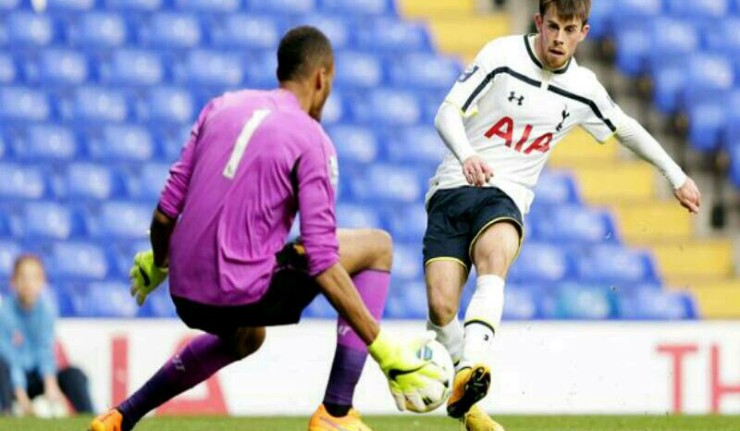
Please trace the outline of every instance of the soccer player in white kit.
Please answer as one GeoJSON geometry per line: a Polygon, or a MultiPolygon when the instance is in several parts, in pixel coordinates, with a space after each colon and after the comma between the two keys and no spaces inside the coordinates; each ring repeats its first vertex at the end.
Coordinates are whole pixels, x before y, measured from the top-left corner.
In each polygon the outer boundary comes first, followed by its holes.
{"type": "Polygon", "coordinates": [[[490,369],[486,364],[502,315],[506,274],[520,249],[523,232],[522,215],[527,213],[534,198],[533,190],[552,149],[575,127],[581,126],[601,143],[616,135],[621,143],[657,168],[668,180],[679,203],[694,214],[700,207],[700,194],[696,185],[641,125],[622,111],[611,99],[593,72],[578,65],[572,55],[589,32],[590,0],[540,0],[539,11],[535,16],[537,34],[502,37],[488,43],[457,81],[440,107],[435,120],[436,128],[449,150],[431,181],[427,199],[428,224],[424,239],[424,256],[429,312],[428,328],[434,330],[458,366],[452,394],[447,405],[448,414],[463,421],[468,430],[499,430],[503,429],[475,404],[486,395],[490,384],[490,369]],[[472,263],[477,272],[476,288],[465,314],[464,326],[457,318],[461,294],[472,263]]]}

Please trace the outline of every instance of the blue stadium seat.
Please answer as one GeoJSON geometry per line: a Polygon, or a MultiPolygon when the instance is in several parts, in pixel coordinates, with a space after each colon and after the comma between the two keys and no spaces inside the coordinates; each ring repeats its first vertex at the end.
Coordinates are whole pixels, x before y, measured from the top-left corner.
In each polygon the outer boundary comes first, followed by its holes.
{"type": "Polygon", "coordinates": [[[663,113],[672,114],[678,110],[679,106],[679,93],[685,86],[687,76],[685,64],[669,64],[661,66],[657,66],[653,73],[654,89],[653,100],[657,109],[663,113]]]}
{"type": "Polygon", "coordinates": [[[71,161],[80,153],[75,135],[72,129],[59,125],[51,125],[42,124],[31,126],[27,128],[24,134],[20,134],[13,142],[13,147],[14,153],[17,158],[29,161],[58,160],[71,161]]]}
{"type": "Polygon", "coordinates": [[[154,128],[156,139],[163,151],[163,160],[169,162],[173,162],[179,158],[185,144],[191,135],[192,124],[191,124],[172,127],[158,128],[154,128]]]}
{"type": "Polygon", "coordinates": [[[108,274],[109,266],[107,255],[102,248],[92,243],[77,241],[72,242],[59,242],[54,244],[50,253],[45,258],[50,276],[56,280],[104,280],[108,274]]]}
{"type": "Polygon", "coordinates": [[[47,181],[47,175],[41,168],[33,166],[0,162],[0,189],[0,199],[6,200],[11,199],[39,199],[46,196],[49,188],[47,181]]]}
{"type": "Polygon", "coordinates": [[[548,283],[561,281],[569,277],[572,273],[571,264],[567,255],[567,249],[559,245],[552,243],[541,243],[533,242],[527,244],[522,250],[519,256],[513,265],[509,277],[512,282],[529,283],[547,282],[548,283]]]}
{"type": "Polygon", "coordinates": [[[730,159],[730,170],[729,175],[732,182],[736,187],[740,187],[740,140],[734,137],[734,141],[731,141],[729,146],[728,151],[730,159]]]}
{"type": "Polygon", "coordinates": [[[617,303],[619,318],[633,320],[677,320],[694,319],[698,318],[697,307],[690,294],[683,292],[647,288],[649,289],[638,289],[634,291],[619,295],[617,303]]]}
{"type": "Polygon", "coordinates": [[[11,11],[19,8],[20,4],[21,4],[21,0],[0,0],[0,10],[5,11],[11,11]]]}
{"type": "Polygon", "coordinates": [[[50,119],[52,115],[52,108],[48,96],[42,91],[25,87],[15,86],[0,88],[0,120],[17,122],[18,121],[28,121],[41,122],[50,119]]]}
{"type": "Polygon", "coordinates": [[[34,76],[42,83],[48,85],[56,85],[73,86],[85,83],[89,76],[87,58],[82,54],[73,50],[51,49],[46,49],[41,52],[37,63],[30,66],[31,71],[27,71],[27,80],[32,81],[34,76]]]}
{"type": "MultiPolygon", "coordinates": [[[[14,231],[17,231],[18,229],[15,214],[11,215],[11,211],[4,209],[0,213],[0,238],[10,237],[14,235],[14,231]]],[[[13,204],[11,207],[15,207],[13,204]]]]}
{"type": "Polygon", "coordinates": [[[96,160],[112,162],[121,161],[132,161],[145,162],[154,157],[156,153],[156,146],[148,130],[144,127],[131,125],[110,125],[104,127],[99,135],[89,135],[87,142],[87,150],[90,157],[96,160]]]}
{"type": "Polygon", "coordinates": [[[619,70],[623,73],[629,76],[637,76],[645,72],[646,66],[645,61],[651,45],[649,29],[642,27],[623,27],[615,29],[616,49],[616,63],[619,70]]]}
{"type": "Polygon", "coordinates": [[[129,291],[129,285],[123,282],[111,281],[109,282],[96,282],[88,284],[88,290],[87,309],[84,313],[85,317],[127,318],[134,318],[140,310],[136,303],[131,297],[129,291]]]}
{"type": "Polygon", "coordinates": [[[388,224],[390,232],[394,239],[411,242],[416,242],[420,247],[427,225],[427,215],[425,207],[421,202],[413,205],[393,206],[389,209],[388,224]]]}
{"type": "Polygon", "coordinates": [[[124,92],[120,90],[106,87],[86,86],[77,88],[72,103],[72,110],[71,115],[74,120],[85,124],[105,122],[123,122],[129,118],[129,105],[124,92]]]}
{"type": "Polygon", "coordinates": [[[115,170],[104,165],[81,163],[73,163],[68,166],[66,174],[63,179],[64,185],[64,189],[62,193],[67,199],[84,200],[106,200],[119,197],[123,194],[123,184],[119,174],[115,170]]]}
{"type": "MultiPolygon", "coordinates": [[[[405,126],[394,129],[384,141],[386,145],[385,152],[387,153],[389,161],[398,163],[411,164],[423,167],[436,167],[449,152],[445,145],[434,128],[424,124],[419,125],[405,126]]],[[[429,171],[430,178],[433,171],[429,171]]]]}
{"type": "Polygon", "coordinates": [[[712,30],[703,32],[706,45],[706,50],[711,53],[722,55],[733,63],[736,76],[740,76],[740,34],[737,30],[740,26],[740,16],[726,17],[722,20],[714,24],[712,30]]]}
{"type": "Polygon", "coordinates": [[[364,16],[373,15],[394,15],[396,13],[393,0],[319,0],[319,8],[322,12],[333,13],[344,16],[351,17],[354,15],[364,16]]]}
{"type": "Polygon", "coordinates": [[[250,88],[265,89],[270,89],[275,87],[277,82],[276,74],[277,64],[277,59],[274,51],[260,50],[249,52],[245,67],[246,79],[245,86],[250,88]]]}
{"type": "Polygon", "coordinates": [[[376,87],[382,84],[384,80],[383,63],[379,57],[368,52],[352,51],[340,51],[335,54],[336,74],[336,85],[350,88],[355,87],[365,88],[368,87],[376,87]]]}
{"type": "Polygon", "coordinates": [[[616,311],[613,302],[607,289],[596,286],[585,285],[576,283],[563,283],[558,285],[554,297],[554,303],[545,308],[545,318],[566,319],[591,320],[603,320],[616,317],[616,311]]]}
{"type": "Polygon", "coordinates": [[[138,175],[131,175],[128,180],[127,184],[130,196],[150,202],[154,202],[158,200],[167,178],[169,174],[170,165],[162,163],[146,163],[142,168],[138,175]]]}
{"type": "Polygon", "coordinates": [[[147,238],[149,226],[151,222],[152,206],[145,204],[131,203],[127,201],[105,202],[101,207],[96,231],[94,235],[103,239],[139,239],[147,238]]]}
{"type": "Polygon", "coordinates": [[[84,235],[85,229],[81,217],[77,214],[67,205],[54,202],[37,201],[28,203],[24,206],[22,222],[23,228],[23,238],[28,240],[49,239],[65,240],[73,236],[84,235]]]}
{"type": "Polygon", "coordinates": [[[226,53],[217,51],[201,50],[190,51],[185,61],[174,74],[177,81],[188,83],[194,88],[201,88],[205,86],[218,87],[229,87],[234,88],[240,86],[243,80],[243,70],[242,59],[240,55],[233,53],[226,53]]]}
{"type": "Polygon", "coordinates": [[[425,28],[422,24],[386,18],[378,18],[380,19],[365,20],[361,22],[356,34],[358,47],[368,50],[374,50],[386,52],[398,52],[431,51],[431,44],[425,28]]]}
{"type": "MultiPolygon", "coordinates": [[[[0,55],[0,85],[12,84],[17,81],[21,80],[20,70],[16,62],[12,56],[8,53],[1,52],[0,55]]],[[[0,33],[2,30],[0,26],[0,33]]],[[[0,35],[0,40],[2,37],[0,35]]]]}
{"type": "Polygon", "coordinates": [[[379,139],[374,130],[368,127],[359,126],[348,124],[342,124],[330,127],[327,131],[335,146],[338,154],[340,165],[340,179],[343,170],[342,166],[344,162],[356,164],[366,164],[374,162],[379,157],[379,139]]]}
{"type": "Polygon", "coordinates": [[[724,103],[720,101],[707,101],[693,104],[688,107],[689,127],[689,142],[692,148],[703,152],[710,151],[714,151],[720,148],[723,131],[726,123],[726,115],[724,103]]]}
{"type": "Polygon", "coordinates": [[[271,13],[279,16],[304,14],[314,12],[317,8],[317,0],[274,0],[270,1],[256,0],[244,0],[249,10],[264,13],[271,13]]]}
{"type": "Polygon", "coordinates": [[[364,94],[353,98],[351,106],[355,120],[372,125],[415,125],[422,119],[423,115],[422,103],[416,93],[406,90],[383,88],[378,88],[368,94],[364,94]]]}
{"type": "MultiPolygon", "coordinates": [[[[698,24],[707,26],[711,24],[712,28],[717,22],[726,16],[729,8],[729,4],[728,0],[694,0],[690,1],[680,0],[665,0],[667,4],[667,10],[671,15],[696,22],[698,24]]],[[[706,28],[712,32],[713,29],[706,28]]]]}
{"type": "Polygon", "coordinates": [[[376,205],[366,205],[345,203],[339,202],[336,208],[337,225],[342,228],[359,228],[382,227],[383,225],[381,216],[376,205]]]}
{"type": "Polygon", "coordinates": [[[91,10],[95,7],[96,0],[47,0],[47,5],[46,10],[53,13],[64,12],[70,12],[79,13],[91,10]]]}
{"type": "Polygon", "coordinates": [[[202,37],[200,23],[196,16],[191,14],[168,12],[163,12],[152,15],[151,20],[140,27],[138,36],[140,41],[143,46],[150,46],[160,48],[164,50],[175,49],[194,48],[198,46],[201,42],[202,37]]]}
{"type": "Polygon", "coordinates": [[[532,227],[538,237],[543,239],[565,243],[599,243],[607,241],[616,241],[618,236],[616,232],[616,228],[609,211],[575,205],[557,205],[542,209],[536,213],[532,212],[532,227]]]}
{"type": "Polygon", "coordinates": [[[103,0],[106,9],[120,10],[138,12],[152,12],[160,10],[166,0],[103,0]]]}
{"type": "Polygon", "coordinates": [[[130,49],[121,49],[113,52],[112,57],[109,61],[103,64],[100,71],[101,80],[109,84],[143,86],[158,84],[165,78],[165,68],[161,59],[155,52],[142,50],[130,49]]]}
{"type": "Polygon", "coordinates": [[[444,57],[435,53],[411,53],[396,58],[391,64],[390,69],[390,83],[401,88],[425,88],[449,90],[456,81],[462,70],[462,68],[459,62],[449,57],[444,57]]]}
{"type": "Polygon", "coordinates": [[[662,66],[668,64],[680,64],[684,62],[686,58],[695,52],[700,48],[700,35],[696,26],[687,21],[670,18],[662,17],[655,20],[652,24],[650,43],[650,51],[648,57],[648,64],[652,71],[657,66],[662,66]]]}
{"type": "Polygon", "coordinates": [[[9,44],[12,48],[20,48],[39,47],[49,45],[54,40],[55,36],[54,26],[49,15],[43,15],[25,11],[14,11],[9,14],[5,22],[7,37],[9,44]]]}
{"type": "Polygon", "coordinates": [[[322,124],[327,125],[332,125],[338,123],[349,123],[352,119],[351,113],[349,112],[348,105],[341,90],[335,89],[332,92],[324,107],[322,114],[322,124]]]}
{"type": "Polygon", "coordinates": [[[423,263],[422,248],[418,242],[405,243],[396,241],[394,244],[393,267],[393,277],[402,280],[418,280],[423,279],[423,263]]]}
{"type": "Polygon", "coordinates": [[[242,14],[230,14],[224,17],[223,21],[209,28],[210,34],[210,40],[212,45],[219,48],[234,48],[267,49],[273,50],[277,47],[283,32],[283,25],[279,24],[279,19],[276,17],[265,15],[242,14]]]}
{"type": "Polygon", "coordinates": [[[193,101],[190,93],[184,89],[173,87],[155,87],[150,91],[143,108],[138,114],[142,120],[160,124],[165,123],[182,125],[192,122],[196,113],[193,101]]]}
{"type": "Polygon", "coordinates": [[[613,7],[614,12],[610,17],[614,21],[613,25],[615,29],[627,26],[638,27],[642,26],[660,16],[663,11],[663,0],[615,0],[613,7]]]}
{"type": "Polygon", "coordinates": [[[589,18],[589,27],[590,25],[589,38],[598,39],[596,40],[612,35],[613,29],[611,22],[611,18],[613,14],[615,3],[614,1],[597,1],[592,3],[591,12],[589,18]]]}
{"type": "Polygon", "coordinates": [[[388,299],[383,315],[385,318],[406,319],[426,319],[428,314],[425,286],[423,282],[414,280],[399,280],[393,277],[390,286],[388,299]]]}
{"type": "Polygon", "coordinates": [[[690,107],[697,103],[712,102],[722,98],[725,95],[733,88],[735,77],[732,64],[725,56],[716,54],[695,53],[690,58],[688,64],[688,74],[682,102],[684,107],[690,107]]]}
{"type": "Polygon", "coordinates": [[[352,26],[346,19],[340,16],[336,16],[319,14],[311,14],[300,16],[293,24],[311,25],[321,30],[330,40],[334,49],[339,50],[346,49],[352,45],[352,34],[351,30],[352,26]]]}
{"type": "Polygon", "coordinates": [[[646,251],[632,250],[616,245],[599,245],[584,249],[576,259],[577,274],[581,281],[600,283],[635,283],[656,281],[657,277],[652,259],[646,251]]]}
{"type": "Polygon", "coordinates": [[[561,204],[577,204],[579,201],[576,183],[572,175],[567,171],[546,169],[542,171],[535,189],[535,205],[542,204],[546,205],[561,204]]]}
{"type": "Polygon", "coordinates": [[[67,39],[71,45],[91,49],[108,49],[121,47],[128,41],[128,30],[124,18],[120,15],[116,13],[102,12],[93,12],[84,14],[71,24],[68,29],[67,39]]]}
{"type": "Polygon", "coordinates": [[[199,13],[233,13],[238,11],[241,6],[242,0],[174,0],[174,8],[177,10],[199,13]]]}
{"type": "Polygon", "coordinates": [[[15,260],[22,252],[21,246],[17,242],[10,240],[0,239],[0,277],[6,280],[10,278],[15,260]]]}
{"type": "Polygon", "coordinates": [[[505,299],[504,301],[503,320],[533,320],[539,318],[541,313],[538,299],[542,297],[542,293],[540,288],[532,285],[521,285],[514,283],[508,283],[504,292],[505,299]]]}
{"type": "Polygon", "coordinates": [[[419,201],[423,197],[422,181],[415,169],[399,165],[381,164],[372,164],[363,173],[351,172],[352,176],[343,184],[349,184],[353,196],[363,202],[381,202],[410,203],[419,201]]]}

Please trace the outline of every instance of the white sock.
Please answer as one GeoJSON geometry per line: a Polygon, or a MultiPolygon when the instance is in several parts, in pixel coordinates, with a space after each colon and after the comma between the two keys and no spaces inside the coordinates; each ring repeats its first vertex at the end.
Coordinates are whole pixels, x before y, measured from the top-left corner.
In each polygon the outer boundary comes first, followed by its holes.
{"type": "Polygon", "coordinates": [[[460,368],[472,366],[479,363],[488,363],[492,344],[495,334],[499,327],[503,311],[504,299],[504,280],[496,275],[482,275],[477,277],[476,289],[466,310],[465,317],[465,335],[462,359],[459,365],[460,368]]]}
{"type": "Polygon", "coordinates": [[[463,326],[456,316],[451,322],[444,326],[439,326],[428,320],[427,323],[427,329],[436,332],[436,340],[440,342],[447,349],[451,356],[453,364],[458,364],[462,358],[464,337],[463,326]]]}

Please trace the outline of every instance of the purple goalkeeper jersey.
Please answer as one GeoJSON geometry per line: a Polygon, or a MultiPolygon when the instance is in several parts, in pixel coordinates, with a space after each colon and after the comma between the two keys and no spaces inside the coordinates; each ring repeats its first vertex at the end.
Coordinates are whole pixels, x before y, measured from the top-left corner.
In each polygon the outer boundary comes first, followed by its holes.
{"type": "Polygon", "coordinates": [[[286,90],[260,91],[245,90],[226,94],[211,101],[201,112],[178,161],[172,166],[159,202],[159,209],[170,217],[179,219],[170,241],[170,290],[172,295],[208,305],[242,305],[257,301],[266,293],[276,266],[276,254],[284,245],[297,212],[300,213],[300,233],[307,257],[309,274],[314,277],[338,261],[335,214],[335,187],[338,174],[335,149],[320,124],[303,111],[294,95],[286,90]]]}

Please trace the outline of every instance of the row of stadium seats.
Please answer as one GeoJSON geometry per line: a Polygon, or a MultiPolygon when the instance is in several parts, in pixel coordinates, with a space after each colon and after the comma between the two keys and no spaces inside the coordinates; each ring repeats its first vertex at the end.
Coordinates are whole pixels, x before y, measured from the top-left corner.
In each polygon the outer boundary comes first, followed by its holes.
{"type": "MultiPolygon", "coordinates": [[[[242,10],[261,13],[271,13],[283,15],[303,14],[317,11],[347,15],[396,15],[395,2],[391,0],[275,0],[267,2],[260,0],[47,0],[46,10],[52,13],[61,13],[68,12],[77,13],[95,10],[114,10],[128,12],[153,12],[165,10],[191,11],[195,13],[234,13],[242,10]]],[[[27,0],[0,0],[0,11],[9,11],[29,8],[32,4],[27,0]]]]}
{"type": "Polygon", "coordinates": [[[672,0],[619,0],[607,2],[595,2],[592,17],[592,36],[614,39],[617,49],[616,63],[620,71],[629,76],[649,76],[653,83],[653,100],[657,109],[666,114],[685,113],[689,120],[689,143],[696,151],[709,153],[724,151],[729,154],[731,162],[730,179],[740,187],[740,30],[740,3],[736,0],[710,0],[694,1],[672,0]]]}
{"type": "MultiPolygon", "coordinates": [[[[505,293],[504,320],[560,320],[567,319],[590,320],[620,319],[629,320],[671,320],[692,319],[697,317],[697,310],[691,298],[684,293],[661,290],[656,284],[641,284],[624,291],[615,287],[596,284],[583,285],[565,282],[545,285],[509,283],[505,293]]],[[[50,293],[62,317],[86,317],[127,318],[140,317],[171,318],[176,317],[176,312],[167,292],[166,284],[151,295],[140,309],[130,297],[128,284],[116,281],[85,283],[74,282],[58,284],[50,293]]],[[[423,285],[412,283],[395,283],[391,288],[384,318],[424,319],[427,315],[426,297],[423,285]]],[[[336,318],[336,313],[326,299],[320,296],[304,311],[304,317],[323,318],[336,318]]],[[[463,300],[463,305],[470,301],[469,294],[463,300]]]]}
{"type": "MultiPolygon", "coordinates": [[[[659,283],[658,276],[651,256],[644,251],[628,249],[618,244],[593,244],[583,243],[568,246],[559,241],[539,242],[532,240],[523,251],[520,259],[512,269],[510,279],[516,283],[550,283],[564,281],[591,283],[614,283],[628,285],[644,283],[659,283]]],[[[12,269],[13,257],[25,250],[37,252],[48,262],[48,273],[54,283],[69,281],[116,281],[126,278],[131,264],[131,257],[137,250],[149,248],[145,230],[140,227],[145,223],[134,225],[126,223],[120,228],[113,225],[109,215],[105,232],[87,238],[53,242],[40,239],[31,232],[25,239],[25,244],[13,241],[0,240],[0,275],[7,277],[12,269]]],[[[397,241],[394,247],[394,280],[415,281],[423,279],[422,253],[419,238],[411,242],[397,241]]],[[[41,217],[47,222],[56,222],[51,217],[41,217]]],[[[65,229],[65,224],[61,223],[57,230],[65,229]]],[[[124,214],[123,221],[129,214],[124,214]]]]}
{"type": "MultiPolygon", "coordinates": [[[[10,124],[58,121],[63,123],[76,122],[86,127],[91,124],[120,123],[135,121],[152,125],[170,125],[189,126],[199,107],[219,92],[212,89],[196,95],[187,87],[155,86],[139,92],[128,92],[111,86],[79,86],[73,91],[54,93],[23,86],[0,87],[0,120],[3,126],[10,124]]],[[[328,101],[323,119],[325,123],[350,122],[385,126],[412,125],[423,122],[430,124],[445,93],[438,91],[415,91],[405,88],[379,87],[368,94],[364,91],[351,91],[338,88],[328,101]]]]}
{"type": "MultiPolygon", "coordinates": [[[[272,50],[213,50],[201,49],[190,51],[181,55],[163,54],[156,51],[124,48],[98,55],[91,54],[87,55],[75,49],[55,49],[42,50],[36,56],[16,55],[0,51],[0,84],[11,86],[17,84],[41,87],[52,90],[61,90],[93,82],[103,85],[113,85],[134,91],[156,85],[169,84],[199,87],[204,86],[216,88],[257,87],[269,86],[275,81],[276,57],[272,50]]],[[[422,90],[429,89],[446,90],[459,74],[461,69],[460,64],[452,59],[425,52],[409,52],[400,57],[395,55],[379,55],[370,51],[342,50],[335,53],[337,72],[336,83],[338,87],[362,89],[387,85],[422,90]]]]}
{"type": "MultiPolygon", "coordinates": [[[[21,205],[0,204],[0,238],[22,238],[27,241],[81,239],[90,238],[106,240],[132,240],[145,237],[147,231],[141,226],[148,226],[152,210],[151,202],[156,196],[145,196],[145,204],[124,200],[82,204],[79,199],[72,199],[68,202],[56,201],[34,201],[21,205]]],[[[540,205],[527,220],[527,240],[553,242],[563,247],[570,244],[619,244],[611,214],[607,211],[575,205],[556,204],[550,207],[540,205]]],[[[425,231],[426,213],[420,205],[412,208],[400,208],[399,203],[374,199],[365,204],[351,203],[342,200],[337,206],[337,218],[342,226],[353,228],[368,227],[377,227],[397,232],[396,238],[402,241],[420,241],[425,231]]],[[[539,249],[537,259],[554,254],[561,256],[563,252],[550,248],[539,249]]],[[[533,261],[522,266],[535,265],[533,261]]]]}
{"type": "Polygon", "coordinates": [[[282,15],[226,14],[217,17],[192,13],[158,12],[133,19],[123,14],[104,12],[76,14],[63,18],[29,12],[9,12],[0,17],[0,45],[19,53],[31,47],[67,46],[96,52],[107,49],[135,46],[168,51],[207,47],[237,49],[265,49],[275,46],[286,30],[297,24],[315,24],[325,28],[335,48],[341,49],[352,48],[390,52],[431,51],[432,45],[424,27],[418,23],[401,21],[393,17],[356,17],[341,15],[315,15],[286,18],[282,15]]]}

